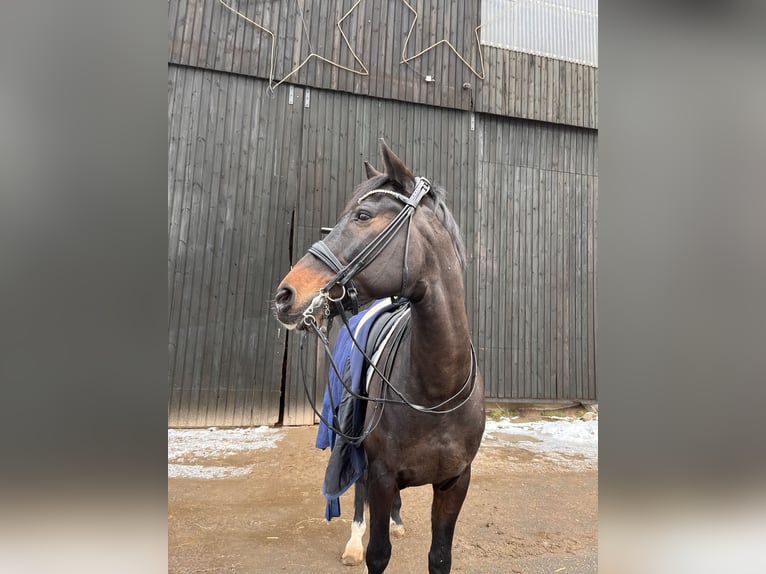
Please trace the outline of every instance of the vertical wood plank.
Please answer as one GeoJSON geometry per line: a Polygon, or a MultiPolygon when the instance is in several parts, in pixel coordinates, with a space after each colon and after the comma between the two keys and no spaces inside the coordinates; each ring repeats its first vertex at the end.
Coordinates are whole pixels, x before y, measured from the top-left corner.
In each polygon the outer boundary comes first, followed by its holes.
{"type": "Polygon", "coordinates": [[[593,400],[598,400],[598,381],[596,365],[598,358],[598,347],[599,343],[598,332],[598,315],[597,311],[598,307],[595,302],[598,300],[598,282],[597,278],[598,260],[598,203],[599,199],[598,186],[598,176],[593,176],[593,207],[592,211],[593,229],[592,237],[593,259],[592,265],[593,269],[592,300],[593,304],[592,317],[593,324],[592,329],[592,344],[590,348],[591,363],[593,367],[591,396],[589,397],[593,400]]]}
{"type": "Polygon", "coordinates": [[[531,249],[530,282],[531,286],[530,293],[530,343],[529,347],[531,372],[529,396],[539,396],[539,388],[540,378],[538,358],[539,354],[539,342],[538,321],[540,313],[538,296],[540,288],[539,281],[539,240],[540,236],[539,225],[539,170],[531,167],[529,171],[531,182],[530,188],[532,201],[531,220],[531,249]]]}

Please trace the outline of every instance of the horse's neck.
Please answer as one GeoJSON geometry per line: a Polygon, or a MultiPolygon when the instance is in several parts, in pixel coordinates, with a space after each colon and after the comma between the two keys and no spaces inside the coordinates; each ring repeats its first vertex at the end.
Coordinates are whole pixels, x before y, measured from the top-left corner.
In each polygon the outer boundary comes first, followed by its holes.
{"type": "Polygon", "coordinates": [[[449,289],[442,283],[430,285],[426,296],[412,304],[411,335],[410,345],[411,367],[420,378],[438,382],[438,388],[429,384],[429,393],[448,396],[456,391],[464,382],[470,371],[471,365],[470,334],[465,307],[462,277],[458,276],[453,288],[449,289]]]}

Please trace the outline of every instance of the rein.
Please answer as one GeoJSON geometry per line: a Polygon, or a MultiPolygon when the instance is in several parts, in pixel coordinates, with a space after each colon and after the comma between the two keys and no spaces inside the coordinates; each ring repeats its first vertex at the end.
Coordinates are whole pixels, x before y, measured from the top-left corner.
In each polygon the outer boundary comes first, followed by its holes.
{"type": "Polygon", "coordinates": [[[381,379],[387,388],[391,389],[398,399],[390,399],[379,397],[368,397],[355,392],[344,383],[337,365],[334,361],[329,346],[329,342],[322,330],[317,327],[315,331],[323,345],[324,349],[330,360],[333,369],[346,390],[355,398],[375,403],[384,403],[403,404],[418,412],[436,414],[448,414],[463,406],[471,397],[475,388],[476,374],[478,365],[475,350],[471,341],[470,348],[472,361],[468,376],[459,390],[454,394],[440,403],[429,407],[416,404],[409,401],[390,381],[387,375],[381,372],[373,360],[369,357],[353,335],[347,321],[346,313],[341,313],[345,328],[349,331],[350,339],[372,369],[381,379]],[[469,395],[457,405],[448,409],[438,410],[446,404],[456,398],[465,390],[470,382],[471,388],[469,395]]]}
{"type": "MultiPolygon", "coordinates": [[[[403,225],[407,222],[407,232],[402,270],[402,296],[406,288],[408,276],[407,264],[411,223],[414,212],[431,188],[430,182],[424,178],[417,178],[415,189],[410,197],[391,190],[375,189],[360,197],[358,204],[374,193],[383,193],[393,197],[404,204],[403,208],[371,242],[360,253],[344,266],[321,239],[307,249],[337,274],[322,288],[303,314],[303,323],[317,335],[323,346],[332,368],[346,391],[356,399],[374,403],[376,410],[381,407],[377,420],[374,412],[366,429],[358,436],[350,436],[340,430],[337,418],[333,414],[333,424],[323,418],[312,400],[304,376],[304,386],[312,409],[331,431],[358,445],[371,433],[381,420],[384,405],[389,403],[404,405],[420,413],[447,414],[460,408],[470,400],[476,387],[476,376],[478,365],[475,350],[471,341],[471,366],[466,380],[457,392],[439,404],[428,406],[411,403],[390,381],[388,375],[381,372],[356,339],[349,325],[343,303],[346,296],[350,298],[352,314],[358,313],[357,288],[352,279],[363,270],[383,251],[403,225]],[[326,334],[317,323],[315,312],[321,310],[329,320],[331,314],[330,303],[334,304],[355,348],[361,353],[369,367],[382,379],[384,395],[390,389],[397,398],[371,397],[354,392],[346,383],[333,357],[326,334]],[[444,405],[460,396],[470,384],[470,391],[467,397],[454,407],[443,409],[444,405]],[[333,298],[329,291],[337,285],[343,287],[340,296],[333,298]]],[[[330,392],[331,406],[334,414],[336,409],[330,392]]]]}
{"type": "Polygon", "coordinates": [[[377,365],[367,354],[355,338],[349,325],[344,311],[341,307],[340,314],[352,342],[362,355],[369,366],[382,380],[384,393],[390,389],[399,399],[394,399],[383,397],[371,397],[357,393],[346,383],[332,355],[327,337],[319,326],[314,321],[310,326],[321,342],[332,368],[345,390],[354,398],[375,404],[374,411],[366,429],[358,436],[346,434],[341,429],[336,413],[337,408],[333,401],[331,391],[329,395],[333,418],[332,423],[324,418],[311,397],[311,393],[304,375],[303,382],[307,398],[312,409],[321,421],[333,432],[357,446],[376,428],[382,418],[383,410],[386,403],[405,405],[418,412],[428,414],[446,414],[456,411],[470,400],[476,388],[476,375],[478,368],[477,358],[472,342],[470,343],[471,357],[471,366],[468,376],[459,390],[454,394],[440,403],[429,407],[422,406],[411,402],[390,382],[389,377],[378,369],[377,365]],[[470,383],[471,388],[468,396],[455,406],[447,409],[439,410],[443,406],[458,397],[470,383]],[[378,407],[380,411],[376,418],[378,407]]]}

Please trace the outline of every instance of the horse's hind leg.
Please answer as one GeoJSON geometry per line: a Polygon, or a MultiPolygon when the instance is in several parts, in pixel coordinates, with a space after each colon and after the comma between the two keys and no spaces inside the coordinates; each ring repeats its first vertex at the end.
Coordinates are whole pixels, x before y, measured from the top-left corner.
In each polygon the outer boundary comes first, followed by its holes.
{"type": "Polygon", "coordinates": [[[460,476],[440,485],[433,485],[433,498],[431,518],[432,528],[432,541],[429,553],[429,574],[447,574],[451,571],[452,543],[455,525],[468,489],[471,471],[469,466],[460,476]]]}
{"type": "Polygon", "coordinates": [[[351,528],[351,534],[341,558],[342,563],[346,565],[358,565],[363,561],[364,555],[364,549],[362,539],[366,530],[366,526],[364,516],[364,508],[366,496],[366,489],[364,479],[360,478],[355,484],[354,509],[354,517],[351,528]]]}
{"type": "Polygon", "coordinates": [[[396,538],[402,538],[405,534],[405,529],[400,515],[402,503],[400,493],[398,490],[394,497],[389,528],[391,537],[396,538]]]}

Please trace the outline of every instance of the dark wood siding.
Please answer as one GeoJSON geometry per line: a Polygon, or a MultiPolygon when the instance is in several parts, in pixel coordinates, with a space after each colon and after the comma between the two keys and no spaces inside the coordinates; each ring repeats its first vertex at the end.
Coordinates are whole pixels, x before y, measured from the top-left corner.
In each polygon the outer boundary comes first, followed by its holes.
{"type": "Polygon", "coordinates": [[[479,264],[474,266],[467,280],[475,282],[479,296],[472,309],[477,343],[488,389],[487,396],[496,399],[586,399],[595,400],[595,374],[594,287],[595,263],[594,234],[596,219],[595,204],[597,175],[589,158],[596,154],[596,133],[591,131],[483,115],[477,126],[477,192],[480,206],[477,216],[475,246],[479,264]]]}
{"type": "MultiPolygon", "coordinates": [[[[364,0],[349,15],[342,27],[354,51],[369,71],[369,76],[356,75],[313,58],[288,81],[293,84],[469,111],[472,105],[477,112],[592,128],[597,128],[597,68],[488,46],[481,46],[484,62],[484,80],[478,79],[444,43],[404,65],[400,61],[413,16],[401,0],[364,0]],[[426,75],[432,75],[435,81],[425,82],[426,75]],[[467,81],[471,89],[462,88],[467,81]]],[[[169,62],[269,79],[271,70],[271,36],[230,11],[216,0],[169,0],[169,62]]],[[[282,79],[311,53],[303,22],[313,51],[350,69],[362,70],[339,34],[336,22],[354,5],[353,1],[328,3],[311,0],[299,3],[266,0],[257,2],[225,0],[235,9],[274,32],[274,82],[282,79]],[[303,6],[302,20],[297,5],[303,6]]],[[[451,0],[441,3],[442,9],[434,18],[422,13],[406,47],[406,56],[411,56],[443,38],[450,40],[461,55],[477,72],[481,72],[479,50],[472,30],[479,24],[480,4],[478,0],[470,1],[451,0]]],[[[288,87],[283,84],[277,89],[284,91],[288,87]]]]}
{"type": "Polygon", "coordinates": [[[264,82],[228,74],[170,66],[168,106],[168,261],[170,425],[186,426],[270,424],[278,421],[285,335],[271,317],[269,293],[289,267],[289,244],[292,210],[298,186],[296,175],[301,158],[288,143],[300,139],[302,131],[300,106],[287,106],[287,90],[264,98],[264,82]]]}
{"type": "MultiPolygon", "coordinates": [[[[466,301],[489,400],[596,400],[595,277],[598,187],[597,150],[597,68],[482,45],[485,79],[477,79],[446,45],[404,64],[400,62],[413,15],[400,0],[361,1],[345,20],[342,28],[370,75],[355,74],[312,58],[287,82],[272,90],[268,80],[279,81],[314,51],[346,67],[361,71],[335,25],[355,2],[242,2],[230,5],[275,33],[273,73],[271,36],[211,0],[169,0],[168,191],[169,423],[174,426],[301,424],[315,422],[303,387],[306,382],[312,399],[319,400],[325,379],[313,339],[285,332],[270,315],[271,292],[288,269],[320,235],[321,226],[332,226],[353,186],[363,178],[363,159],[378,162],[380,136],[417,172],[444,186],[467,247],[466,301]]],[[[412,56],[438,39],[448,38],[471,65],[480,70],[479,52],[473,34],[481,10],[479,1],[427,3],[437,14],[421,14],[404,56],[412,56]]]]}
{"type": "Polygon", "coordinates": [[[596,400],[594,317],[597,197],[597,134],[593,130],[476,113],[472,131],[471,112],[286,85],[270,95],[266,80],[170,64],[168,106],[168,248],[170,425],[187,426],[272,424],[278,420],[283,386],[283,423],[302,424],[315,422],[302,386],[305,378],[315,399],[321,396],[325,375],[317,376],[315,342],[309,337],[302,352],[299,334],[287,334],[271,316],[269,301],[279,280],[320,234],[321,226],[332,226],[355,184],[362,180],[364,158],[379,166],[379,137],[383,137],[414,171],[447,188],[449,205],[463,233],[467,250],[466,301],[489,400],[596,400]]]}

